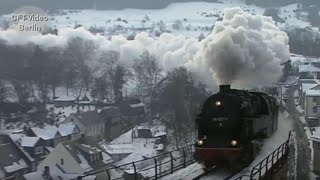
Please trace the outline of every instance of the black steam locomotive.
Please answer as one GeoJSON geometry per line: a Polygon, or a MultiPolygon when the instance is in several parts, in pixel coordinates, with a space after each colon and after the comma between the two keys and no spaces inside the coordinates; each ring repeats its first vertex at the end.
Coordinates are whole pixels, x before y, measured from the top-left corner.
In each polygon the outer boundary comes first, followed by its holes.
{"type": "Polygon", "coordinates": [[[241,166],[247,165],[252,162],[259,151],[262,142],[261,140],[271,135],[277,130],[278,122],[278,114],[279,106],[276,98],[270,96],[264,93],[258,92],[250,92],[242,90],[232,89],[231,90],[230,85],[221,85],[218,93],[213,95],[207,99],[203,105],[201,112],[196,119],[196,123],[198,126],[198,139],[195,145],[195,151],[194,156],[195,160],[204,165],[205,170],[213,166],[228,167],[232,169],[241,166]]]}

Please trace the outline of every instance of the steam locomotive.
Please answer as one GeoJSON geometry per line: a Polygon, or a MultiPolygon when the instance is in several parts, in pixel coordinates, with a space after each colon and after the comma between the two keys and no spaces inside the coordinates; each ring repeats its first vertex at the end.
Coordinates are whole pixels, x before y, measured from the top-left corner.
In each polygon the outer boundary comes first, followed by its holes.
{"type": "Polygon", "coordinates": [[[254,160],[255,157],[260,150],[262,145],[262,139],[269,137],[277,130],[279,105],[277,99],[261,92],[250,92],[243,90],[231,89],[230,85],[221,85],[218,93],[211,96],[206,100],[202,107],[201,112],[196,119],[196,123],[198,127],[198,139],[195,145],[195,151],[194,156],[195,160],[202,164],[205,170],[207,170],[214,166],[217,167],[227,167],[232,170],[247,165],[254,160]]]}

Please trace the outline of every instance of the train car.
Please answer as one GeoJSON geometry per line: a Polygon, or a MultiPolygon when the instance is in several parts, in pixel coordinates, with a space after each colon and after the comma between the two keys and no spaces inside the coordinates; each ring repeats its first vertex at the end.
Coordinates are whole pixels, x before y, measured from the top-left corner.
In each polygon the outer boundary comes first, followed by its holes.
{"type": "Polygon", "coordinates": [[[230,85],[221,85],[218,93],[211,96],[204,102],[200,114],[197,116],[196,123],[198,127],[198,139],[195,145],[195,151],[194,156],[195,160],[202,164],[206,170],[213,166],[220,167],[228,167],[232,169],[241,166],[247,165],[254,160],[261,146],[262,139],[269,137],[277,130],[278,122],[278,114],[279,106],[276,98],[260,92],[250,92],[242,90],[231,89],[230,85]]]}

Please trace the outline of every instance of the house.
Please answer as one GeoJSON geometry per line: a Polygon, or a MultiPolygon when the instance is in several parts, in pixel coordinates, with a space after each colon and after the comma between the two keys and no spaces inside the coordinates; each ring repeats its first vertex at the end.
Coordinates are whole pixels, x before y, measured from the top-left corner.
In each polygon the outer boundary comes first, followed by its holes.
{"type": "Polygon", "coordinates": [[[140,126],[138,127],[136,133],[137,131],[137,138],[152,138],[153,136],[150,128],[148,128],[144,126],[140,126]]]}
{"type": "Polygon", "coordinates": [[[320,90],[307,90],[305,94],[304,110],[304,114],[309,126],[313,127],[315,126],[319,126],[320,110],[320,90]]]}
{"type": "Polygon", "coordinates": [[[110,106],[111,107],[106,107],[101,110],[100,112],[100,116],[103,121],[104,121],[105,125],[105,138],[109,140],[112,140],[119,136],[123,133],[123,126],[121,120],[121,115],[120,111],[118,107],[110,106]]]}
{"type": "Polygon", "coordinates": [[[127,120],[128,124],[134,125],[139,124],[145,121],[145,105],[139,99],[131,98],[126,98],[124,99],[118,103],[118,107],[120,108],[120,111],[124,119],[127,120]]]}
{"type": "Polygon", "coordinates": [[[71,97],[68,96],[64,97],[60,97],[56,98],[53,100],[54,102],[55,107],[65,107],[74,105],[76,101],[76,98],[75,97],[71,97]]]}
{"type": "Polygon", "coordinates": [[[304,105],[305,98],[305,94],[307,90],[309,90],[317,85],[316,83],[303,83],[302,82],[301,87],[299,87],[300,100],[300,104],[303,105],[304,105]]]}
{"type": "Polygon", "coordinates": [[[25,174],[29,172],[37,170],[36,169],[36,163],[32,157],[31,157],[20,148],[18,146],[15,142],[13,142],[9,136],[10,135],[0,135],[0,179],[11,177],[15,177],[15,179],[19,179],[25,174]]]}
{"type": "MultiPolygon", "coordinates": [[[[54,165],[56,166],[45,166],[45,167],[34,172],[29,173],[24,175],[25,180],[39,180],[43,179],[58,180],[67,180],[76,179],[80,176],[82,176],[82,174],[74,173],[68,173],[64,172],[58,164],[54,165]]],[[[95,180],[97,176],[91,175],[83,178],[81,179],[84,180],[95,180]]]]}
{"type": "Polygon", "coordinates": [[[154,136],[155,138],[160,139],[160,143],[165,144],[167,143],[167,133],[165,132],[156,132],[154,136]]]}
{"type": "MultiPolygon", "coordinates": [[[[78,144],[74,142],[65,142],[57,145],[49,155],[39,164],[38,169],[45,169],[45,167],[51,167],[58,166],[65,173],[72,174],[76,174],[87,175],[94,172],[107,168],[113,162],[111,157],[105,152],[98,148],[83,144],[78,144]]],[[[98,180],[101,179],[108,179],[108,174],[104,171],[96,174],[98,180]]]]}
{"type": "Polygon", "coordinates": [[[46,154],[45,148],[46,144],[46,143],[42,138],[38,137],[30,137],[26,136],[23,134],[11,134],[10,137],[13,141],[27,152],[31,157],[37,161],[41,161],[44,157],[46,154]]]}
{"type": "Polygon", "coordinates": [[[132,144],[112,144],[106,145],[104,144],[100,146],[108,153],[115,162],[119,161],[134,152],[134,148],[132,144]]]}
{"type": "Polygon", "coordinates": [[[45,126],[43,127],[34,127],[27,130],[26,134],[31,137],[37,137],[42,138],[45,142],[46,146],[50,146],[54,147],[61,142],[61,135],[58,131],[56,126],[45,126]]]}
{"type": "Polygon", "coordinates": [[[74,141],[79,139],[82,137],[82,133],[78,127],[78,126],[72,123],[67,123],[63,124],[59,124],[58,127],[49,125],[42,127],[34,127],[29,129],[26,134],[31,137],[38,137],[44,140],[47,147],[48,146],[54,147],[61,142],[70,141],[74,141]]]}
{"type": "Polygon", "coordinates": [[[298,83],[301,88],[301,83],[314,83],[314,79],[320,79],[320,67],[319,69],[318,64],[313,63],[309,63],[309,64],[300,65],[299,68],[299,72],[298,83]]]}
{"type": "Polygon", "coordinates": [[[316,127],[312,137],[311,138],[313,146],[313,154],[314,152],[313,157],[314,161],[313,162],[313,169],[314,173],[317,173],[315,174],[320,175],[320,160],[319,162],[320,156],[320,127],[316,127]]]}
{"type": "Polygon", "coordinates": [[[91,144],[99,141],[102,140],[105,134],[105,123],[100,117],[99,113],[95,111],[88,111],[86,112],[81,112],[73,114],[72,114],[61,124],[69,123],[73,123],[78,126],[80,130],[83,134],[84,132],[85,141],[91,144]]]}
{"type": "Polygon", "coordinates": [[[82,138],[83,134],[78,127],[78,126],[71,122],[63,124],[59,124],[58,129],[59,132],[64,140],[73,141],[80,140],[78,139],[82,138]]]}

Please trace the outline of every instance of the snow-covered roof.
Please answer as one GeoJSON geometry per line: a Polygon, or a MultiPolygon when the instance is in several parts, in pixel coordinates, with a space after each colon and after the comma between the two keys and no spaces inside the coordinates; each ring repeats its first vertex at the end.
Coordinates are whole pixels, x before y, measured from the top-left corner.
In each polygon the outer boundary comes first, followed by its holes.
{"type": "Polygon", "coordinates": [[[31,128],[33,132],[34,132],[36,136],[41,138],[45,140],[54,139],[57,133],[61,133],[59,134],[64,137],[65,136],[70,135],[74,133],[77,126],[72,123],[68,122],[70,123],[63,124],[59,124],[59,126],[52,126],[48,125],[43,127],[44,128],[35,127],[31,128]]]}
{"type": "Polygon", "coordinates": [[[88,162],[81,153],[78,153],[77,155],[80,160],[80,164],[78,165],[82,166],[80,167],[86,171],[84,172],[88,172],[94,169],[89,165],[89,163],[88,162]]]}
{"type": "Polygon", "coordinates": [[[300,65],[299,68],[299,73],[302,72],[320,72],[320,68],[313,66],[315,65],[309,64],[307,65],[300,65]]]}
{"type": "Polygon", "coordinates": [[[21,146],[24,147],[34,147],[34,145],[41,139],[38,137],[25,137],[21,138],[21,146]]]}
{"type": "Polygon", "coordinates": [[[94,170],[98,170],[104,167],[112,161],[111,156],[110,158],[107,154],[103,154],[102,150],[98,148],[91,146],[83,144],[79,144],[75,142],[63,142],[65,143],[61,143],[61,147],[59,144],[56,148],[61,148],[62,145],[68,152],[68,155],[76,161],[85,172],[93,171],[94,170]],[[92,160],[92,157],[97,157],[95,156],[99,154],[102,153],[102,157],[99,156],[98,159],[96,159],[92,160]]]}
{"type": "Polygon", "coordinates": [[[104,152],[102,152],[103,161],[105,164],[109,164],[113,162],[112,158],[106,153],[104,152]]]}
{"type": "Polygon", "coordinates": [[[306,96],[320,96],[320,90],[307,90],[306,92],[306,96]]]}
{"type": "Polygon", "coordinates": [[[58,128],[55,126],[46,126],[42,128],[36,127],[31,128],[31,129],[35,134],[38,138],[39,137],[43,139],[46,140],[54,139],[54,138],[58,132],[58,128]]]}
{"type": "MultiPolygon", "coordinates": [[[[59,166],[57,165],[53,166],[49,166],[50,175],[52,180],[63,180],[78,179],[76,178],[80,176],[83,174],[72,174],[66,173],[62,171],[61,167],[57,167],[59,166]]],[[[29,173],[24,175],[24,178],[27,180],[38,180],[43,179],[43,169],[42,169],[35,172],[29,173]]],[[[81,178],[84,180],[92,180],[96,179],[96,176],[92,175],[81,178]]]]}
{"type": "Polygon", "coordinates": [[[3,168],[7,171],[6,172],[10,173],[11,172],[17,171],[21,169],[28,168],[28,166],[24,160],[22,159],[18,160],[20,161],[14,162],[12,163],[14,164],[7,166],[6,166],[3,168]]]}
{"type": "Polygon", "coordinates": [[[105,150],[108,153],[112,155],[115,154],[129,154],[133,153],[134,149],[133,145],[131,144],[112,144],[108,145],[102,145],[102,146],[105,150]]]}
{"type": "Polygon", "coordinates": [[[165,132],[156,132],[154,136],[155,137],[165,136],[167,133],[165,132]]]}
{"type": "Polygon", "coordinates": [[[142,129],[149,129],[149,130],[151,129],[145,126],[138,126],[137,130],[138,128],[139,130],[142,129]]]}
{"type": "Polygon", "coordinates": [[[65,124],[59,124],[58,131],[60,132],[61,136],[65,136],[73,134],[76,128],[76,127],[77,126],[72,123],[67,123],[65,124]]]}
{"type": "Polygon", "coordinates": [[[132,104],[128,105],[132,108],[145,107],[144,103],[140,102],[141,103],[132,104]]]}
{"type": "Polygon", "coordinates": [[[75,101],[77,99],[75,97],[69,96],[61,96],[53,100],[56,102],[60,102],[58,101],[63,102],[69,101],[67,102],[71,101],[75,101]]]}
{"type": "Polygon", "coordinates": [[[318,85],[315,83],[302,83],[302,92],[306,92],[305,91],[310,89],[318,85]]]}

